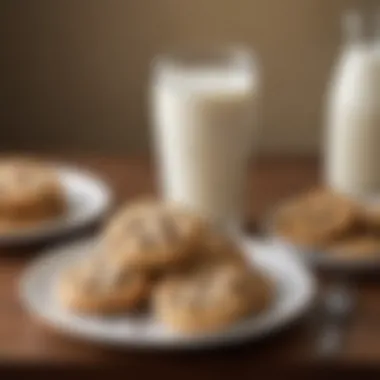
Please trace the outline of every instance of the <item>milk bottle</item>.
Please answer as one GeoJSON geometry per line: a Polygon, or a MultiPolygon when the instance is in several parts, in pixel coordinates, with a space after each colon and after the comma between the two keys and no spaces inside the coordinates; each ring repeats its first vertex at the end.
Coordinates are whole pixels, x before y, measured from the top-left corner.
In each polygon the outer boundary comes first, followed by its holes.
{"type": "Polygon", "coordinates": [[[349,194],[361,196],[374,194],[380,192],[380,48],[379,41],[364,36],[364,28],[360,14],[352,13],[345,18],[346,34],[346,42],[335,70],[334,76],[330,84],[328,98],[325,149],[325,178],[327,185],[338,191],[349,194]]]}

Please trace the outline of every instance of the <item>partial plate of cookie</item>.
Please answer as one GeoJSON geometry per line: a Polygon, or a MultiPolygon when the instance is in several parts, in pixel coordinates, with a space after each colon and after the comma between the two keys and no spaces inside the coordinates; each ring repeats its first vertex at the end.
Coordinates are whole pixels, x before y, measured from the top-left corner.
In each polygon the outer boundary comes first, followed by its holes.
{"type": "Polygon", "coordinates": [[[88,340],[105,343],[143,347],[162,347],[193,348],[237,342],[260,337],[286,325],[302,315],[311,304],[315,293],[315,280],[295,256],[275,246],[259,245],[247,240],[237,240],[213,229],[205,220],[176,205],[148,200],[125,205],[106,223],[98,238],[52,249],[35,259],[26,270],[21,280],[21,299],[29,311],[49,325],[62,331],[88,340]]]}
{"type": "Polygon", "coordinates": [[[375,199],[360,200],[325,189],[315,189],[297,196],[283,203],[274,210],[267,224],[269,234],[276,240],[299,252],[307,260],[319,267],[328,269],[357,270],[371,270],[380,268],[380,202],[375,199]]]}
{"type": "Polygon", "coordinates": [[[112,201],[112,195],[108,186],[93,174],[81,169],[30,157],[19,157],[0,158],[0,245],[26,244],[60,236],[77,230],[97,221],[106,215],[110,208],[112,201]]]}

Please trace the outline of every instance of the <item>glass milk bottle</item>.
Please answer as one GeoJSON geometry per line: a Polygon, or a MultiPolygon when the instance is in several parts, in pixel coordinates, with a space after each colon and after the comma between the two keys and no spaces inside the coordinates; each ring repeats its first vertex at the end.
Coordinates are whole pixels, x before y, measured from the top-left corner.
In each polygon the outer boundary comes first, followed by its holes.
{"type": "Polygon", "coordinates": [[[239,228],[245,203],[246,179],[248,162],[255,136],[256,125],[255,120],[258,91],[258,78],[252,57],[246,50],[230,49],[223,50],[178,54],[160,57],[155,62],[151,90],[153,135],[154,139],[161,191],[164,199],[184,205],[219,226],[233,229],[239,228]]]}
{"type": "Polygon", "coordinates": [[[346,41],[335,69],[334,75],[330,83],[327,101],[327,117],[325,149],[325,180],[327,185],[337,191],[356,196],[362,196],[373,195],[380,192],[380,44],[374,36],[378,33],[368,33],[362,17],[357,13],[351,13],[345,17],[345,27],[346,41]]]}

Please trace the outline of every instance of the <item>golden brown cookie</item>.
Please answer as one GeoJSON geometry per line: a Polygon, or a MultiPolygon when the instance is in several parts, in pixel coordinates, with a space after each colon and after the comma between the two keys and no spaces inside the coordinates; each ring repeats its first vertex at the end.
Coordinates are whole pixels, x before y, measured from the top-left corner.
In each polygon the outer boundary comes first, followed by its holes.
{"type": "Polygon", "coordinates": [[[108,314],[126,311],[137,308],[145,300],[150,289],[150,282],[144,274],[124,268],[113,266],[102,257],[95,256],[78,264],[78,266],[70,269],[61,276],[58,285],[58,297],[64,307],[72,311],[89,314],[108,314]]]}
{"type": "Polygon", "coordinates": [[[55,171],[46,164],[34,160],[20,159],[9,159],[0,162],[0,228],[5,229],[32,224],[36,222],[52,218],[62,214],[64,212],[66,204],[64,193],[57,175],[55,171]]]}
{"type": "Polygon", "coordinates": [[[158,202],[151,202],[142,204],[134,204],[130,207],[125,208],[110,222],[103,235],[103,242],[104,250],[111,261],[123,266],[145,270],[167,269],[171,267],[185,263],[198,248],[205,232],[205,223],[198,217],[180,208],[170,205],[165,205],[158,202]]]}
{"type": "Polygon", "coordinates": [[[332,256],[340,259],[347,260],[358,260],[368,258],[374,258],[378,257],[380,260],[380,238],[368,236],[352,236],[354,237],[349,237],[333,244],[327,248],[327,252],[332,256]]]}
{"type": "Polygon", "coordinates": [[[355,228],[358,221],[358,207],[350,200],[342,196],[325,191],[314,191],[298,198],[284,205],[276,214],[274,220],[274,230],[277,235],[282,236],[296,244],[315,246],[319,247],[348,233],[355,228]]]}
{"type": "Polygon", "coordinates": [[[205,333],[223,329],[251,313],[256,314],[261,312],[268,307],[273,296],[271,284],[259,271],[249,271],[235,265],[225,264],[227,265],[213,265],[189,272],[185,275],[179,275],[167,278],[153,292],[153,306],[154,312],[158,319],[172,329],[184,333],[205,333]]]}

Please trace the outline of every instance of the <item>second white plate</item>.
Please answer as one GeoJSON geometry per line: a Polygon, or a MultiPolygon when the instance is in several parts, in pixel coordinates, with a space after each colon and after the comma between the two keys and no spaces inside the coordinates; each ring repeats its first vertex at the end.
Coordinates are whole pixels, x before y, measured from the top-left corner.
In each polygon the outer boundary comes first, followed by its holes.
{"type": "MultiPolygon", "coordinates": [[[[353,259],[347,259],[329,254],[328,252],[308,246],[304,246],[293,243],[287,239],[277,235],[274,233],[273,222],[273,216],[276,212],[272,212],[266,220],[263,228],[272,244],[283,246],[284,249],[289,251],[296,252],[300,258],[307,265],[323,270],[352,273],[352,274],[380,270],[380,252],[372,257],[360,257],[353,259]]],[[[357,201],[369,207],[380,204],[380,197],[373,197],[371,198],[356,198],[357,201]]],[[[273,209],[277,211],[278,207],[273,209]]]]}
{"type": "Polygon", "coordinates": [[[34,226],[18,228],[13,231],[4,233],[0,233],[0,245],[8,245],[27,244],[37,242],[50,238],[55,238],[61,235],[77,230],[97,221],[104,216],[109,210],[112,203],[112,194],[110,189],[105,182],[88,171],[72,167],[57,165],[56,168],[59,178],[64,190],[68,207],[65,215],[46,221],[38,223],[34,226]]]}

